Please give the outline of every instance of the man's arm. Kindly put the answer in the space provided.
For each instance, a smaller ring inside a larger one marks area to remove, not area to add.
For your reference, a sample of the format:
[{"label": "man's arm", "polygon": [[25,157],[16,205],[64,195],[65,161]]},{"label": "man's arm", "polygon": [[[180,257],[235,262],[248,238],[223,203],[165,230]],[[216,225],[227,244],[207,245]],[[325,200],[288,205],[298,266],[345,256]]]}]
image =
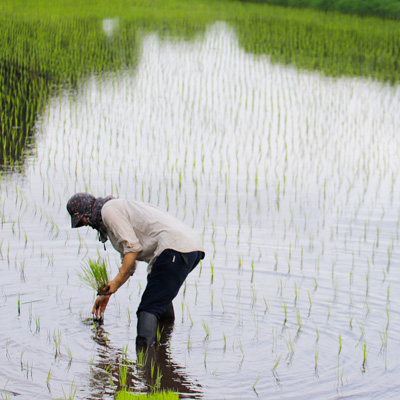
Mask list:
[{"label": "man's arm", "polygon": [[127,280],[131,276],[130,272],[135,263],[138,252],[131,252],[124,255],[122,265],[116,277],[108,283],[106,287],[102,290],[101,295],[110,295],[116,292]]}]

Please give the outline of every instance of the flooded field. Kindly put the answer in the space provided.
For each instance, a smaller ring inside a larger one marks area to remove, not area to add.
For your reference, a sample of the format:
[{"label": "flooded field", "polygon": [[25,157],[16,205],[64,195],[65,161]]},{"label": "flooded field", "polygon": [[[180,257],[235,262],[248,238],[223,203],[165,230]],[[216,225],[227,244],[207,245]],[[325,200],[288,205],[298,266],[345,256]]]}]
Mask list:
[{"label": "flooded field", "polygon": [[[182,398],[204,399],[399,398],[400,321],[399,172],[400,88],[362,78],[332,78],[271,62],[268,56],[245,53],[230,25],[221,22],[209,26],[204,34],[191,41],[145,33],[138,37],[139,52],[137,66],[94,75],[54,92],[35,122],[33,140],[18,168],[4,167],[1,174],[0,289],[1,326],[0,331],[0,391],[2,398],[31,399],[113,399],[121,386],[121,375],[127,370],[127,386],[133,391],[150,391],[154,387],[179,391]],[[95,293],[80,283],[78,272],[87,257],[106,257],[115,275],[120,257],[108,242],[105,251],[91,229],[72,230],[65,206],[70,196],[77,191],[141,200],[155,204],[190,224],[203,238],[207,256],[191,274],[174,302],[177,318],[172,332],[165,332],[152,354],[154,365],[138,360],[134,344],[136,333],[136,309],[146,283],[146,264],[139,264],[137,273],[111,299],[102,325],[92,324],[91,313]],[[103,28],[111,36],[119,23],[106,20]]]}]

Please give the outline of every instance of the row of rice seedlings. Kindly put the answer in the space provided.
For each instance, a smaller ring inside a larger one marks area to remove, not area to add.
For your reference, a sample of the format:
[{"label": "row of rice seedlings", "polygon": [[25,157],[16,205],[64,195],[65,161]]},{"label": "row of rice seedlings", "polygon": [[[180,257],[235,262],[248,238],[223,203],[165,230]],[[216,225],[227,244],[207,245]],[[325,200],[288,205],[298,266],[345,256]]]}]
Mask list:
[{"label": "row of rice seedlings", "polygon": [[[298,328],[298,333],[300,332],[302,328],[302,324],[300,316],[300,310],[298,307],[296,310],[297,319],[299,327]],[[342,346],[342,341],[341,334],[339,337],[339,341],[340,345],[339,354],[340,354]],[[287,311],[285,313],[285,320],[286,322],[287,315]],[[291,349],[293,349],[292,345],[288,347]],[[312,304],[312,303],[310,299],[310,308]],[[319,337],[318,330],[317,331],[317,337]],[[289,340],[288,344],[291,344],[291,341]],[[287,309],[288,308],[284,307],[285,310],[287,310]],[[226,337],[224,334],[225,340],[226,342]],[[309,294],[310,294],[309,290],[308,293]],[[289,352],[292,353],[292,352],[293,351]],[[311,297],[309,298],[311,299]],[[295,295],[296,297],[296,294]]]}]

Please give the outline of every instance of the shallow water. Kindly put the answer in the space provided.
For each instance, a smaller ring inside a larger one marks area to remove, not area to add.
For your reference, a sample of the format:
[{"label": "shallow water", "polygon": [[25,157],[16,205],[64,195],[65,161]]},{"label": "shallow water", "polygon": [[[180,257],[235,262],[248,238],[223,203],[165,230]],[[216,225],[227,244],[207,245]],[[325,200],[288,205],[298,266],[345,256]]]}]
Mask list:
[{"label": "shallow water", "polygon": [[183,397],[213,399],[290,398],[398,398],[400,373],[397,358],[399,351],[399,226],[400,218],[398,178],[399,165],[400,89],[367,80],[343,78],[334,79],[270,63],[269,58],[243,53],[229,27],[222,23],[211,26],[205,36],[188,43],[177,38],[161,41],[155,34],[142,37],[142,54],[136,69],[89,77],[76,90],[66,88],[51,100],[37,122],[35,154],[26,158],[23,173],[3,173],[1,180],[1,317],[5,322],[0,330],[1,361],[0,384],[2,397],[34,399],[67,398],[75,392],[78,399],[111,399],[119,389],[120,366],[129,360],[128,383],[132,390],[149,390],[156,382],[150,364],[142,368],[137,361],[134,346],[136,327],[135,311],[146,282],[146,265],[140,265],[137,274],[111,299],[103,325],[94,325],[89,318],[95,294],[80,283],[76,273],[86,257],[106,256],[116,274],[119,257],[109,243],[105,252],[92,229],[71,230],[64,204],[75,191],[89,191],[98,196],[109,194],[148,201],[183,219],[202,235],[207,256],[190,276],[174,302],[177,318],[173,331],[165,336],[152,354],[162,374],[161,387],[177,389]]}]

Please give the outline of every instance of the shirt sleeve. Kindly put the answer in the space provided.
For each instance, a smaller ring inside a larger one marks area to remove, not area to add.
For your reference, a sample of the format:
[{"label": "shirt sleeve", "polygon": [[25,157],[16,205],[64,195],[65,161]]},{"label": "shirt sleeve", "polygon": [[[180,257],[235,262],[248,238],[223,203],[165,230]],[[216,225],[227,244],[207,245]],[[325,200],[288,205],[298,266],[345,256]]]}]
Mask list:
[{"label": "shirt sleeve", "polygon": [[122,250],[121,257],[126,254],[132,252],[138,252],[142,251],[142,247],[139,241],[131,224],[126,215],[117,208],[115,207],[107,207],[102,210],[102,217],[103,223],[106,229],[110,231],[117,241],[119,246]]}]

